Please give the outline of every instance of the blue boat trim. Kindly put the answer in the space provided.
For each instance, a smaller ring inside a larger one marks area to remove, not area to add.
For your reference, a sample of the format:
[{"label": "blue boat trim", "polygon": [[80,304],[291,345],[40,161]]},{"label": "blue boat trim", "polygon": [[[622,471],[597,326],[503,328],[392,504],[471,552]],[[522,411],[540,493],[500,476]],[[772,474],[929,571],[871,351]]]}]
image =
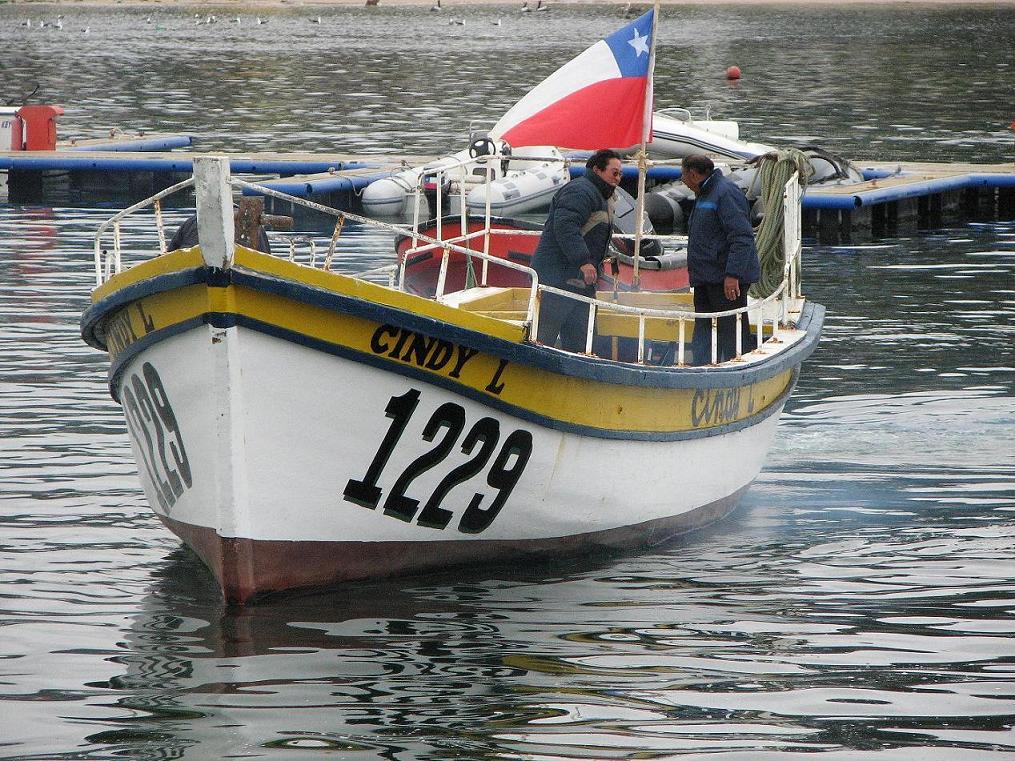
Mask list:
[{"label": "blue boat trim", "polygon": [[[709,428],[672,432],[654,432],[607,429],[570,423],[546,416],[507,402],[476,389],[406,363],[394,363],[382,357],[329,343],[241,316],[235,318],[235,325],[247,328],[335,356],[371,366],[424,383],[442,388],[528,422],[547,428],[584,436],[614,440],[677,441],[705,438],[732,432],[753,426],[779,411],[796,384],[800,368],[794,369],[791,381],[777,398],[756,414],[738,421]],[[209,323],[216,327],[231,327],[231,325]]]},{"label": "blue boat trim", "polygon": [[80,331],[83,339],[88,345],[103,351],[107,350],[104,340],[100,339],[96,332],[104,319],[125,306],[142,298],[191,285],[214,281],[216,272],[206,267],[195,267],[162,275],[135,283],[116,291],[109,296],[87,308],[80,317]]},{"label": "blue boat trim", "polygon": [[58,150],[106,152],[129,152],[164,151],[191,146],[194,139],[192,135],[185,134],[181,135],[158,135],[146,137],[139,136],[135,139],[124,139],[116,140],[106,143],[98,143],[74,144],[58,147]]},{"label": "blue boat trim", "polygon": [[771,360],[743,367],[686,367],[636,366],[563,352],[548,347],[511,342],[403,310],[331,292],[237,267],[231,270],[233,284],[311,305],[384,324],[389,323],[431,336],[439,336],[509,360],[559,374],[617,385],[663,388],[731,388],[771,378],[802,362],[816,348],[824,313],[824,306],[807,302],[798,327],[808,334],[794,346]]},{"label": "blue boat trim", "polygon": [[780,356],[748,368],[680,368],[620,365],[527,344],[518,344],[399,309],[240,269],[222,270],[200,267],[162,275],[125,287],[87,309],[81,320],[81,334],[92,347],[106,349],[96,330],[108,315],[143,297],[202,282],[216,288],[232,284],[381,323],[390,324],[465,344],[499,357],[552,372],[608,383],[663,388],[726,388],[758,382],[790,369],[793,377],[780,396],[754,416],[720,426],[679,432],[648,432],[598,428],[559,421],[492,397],[484,392],[408,364],[394,363],[371,354],[311,337],[243,315],[210,312],[148,334],[125,349],[109,367],[110,395],[119,402],[116,389],[123,371],[137,355],[157,343],[204,324],[219,328],[243,327],[339,357],[373,366],[451,391],[517,417],[553,429],[600,438],[657,441],[674,441],[719,435],[749,427],[776,411],[795,385],[800,363],[813,351],[819,336],[825,308],[816,304],[807,304],[798,327],[808,332],[804,339]]}]

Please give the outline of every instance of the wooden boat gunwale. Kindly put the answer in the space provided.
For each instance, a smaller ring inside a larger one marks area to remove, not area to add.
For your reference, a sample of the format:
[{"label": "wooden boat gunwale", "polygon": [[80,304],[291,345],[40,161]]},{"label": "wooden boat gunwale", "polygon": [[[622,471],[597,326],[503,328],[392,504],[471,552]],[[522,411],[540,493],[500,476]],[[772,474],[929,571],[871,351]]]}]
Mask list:
[{"label": "wooden boat gunwale", "polygon": [[[666,389],[731,389],[776,378],[791,369],[793,374],[777,399],[789,394],[796,380],[796,368],[816,347],[823,314],[821,306],[807,303],[798,324],[805,337],[776,355],[751,363],[701,367],[634,365],[560,351],[546,346],[489,335],[476,328],[445,322],[391,305],[386,305],[253,270],[245,264],[268,261],[269,255],[243,249],[235,266],[227,270],[192,268],[176,273],[160,273],[149,280],[129,283],[123,290],[113,291],[89,308],[82,319],[82,334],[93,347],[109,350],[101,332],[104,321],[141,299],[188,285],[204,285],[210,289],[247,289],[372,322],[395,325],[471,347],[507,361],[569,377],[627,388]],[[207,310],[186,320],[150,332],[111,358],[108,383],[114,399],[119,378],[135,357],[157,343],[202,324],[217,328],[245,327],[321,351],[385,369],[407,377],[438,385],[540,425],[602,438],[661,440],[678,440],[723,433],[748,427],[780,406],[770,399],[758,414],[715,427],[663,433],[648,431],[608,429],[571,424],[513,405],[456,382],[403,363],[394,363],[260,320],[235,308],[228,310]],[[477,316],[483,322],[495,320],[449,307],[442,307],[454,316]],[[327,273],[337,285],[355,279],[335,273]],[[280,263],[294,275],[303,274],[304,266]],[[405,293],[412,303],[420,301],[439,307],[443,305]]]}]

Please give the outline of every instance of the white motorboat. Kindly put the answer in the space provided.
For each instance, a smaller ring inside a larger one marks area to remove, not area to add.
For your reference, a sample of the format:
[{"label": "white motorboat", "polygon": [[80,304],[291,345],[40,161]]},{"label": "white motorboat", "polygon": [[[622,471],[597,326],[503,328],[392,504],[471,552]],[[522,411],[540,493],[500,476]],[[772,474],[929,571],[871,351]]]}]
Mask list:
[{"label": "white motorboat", "polygon": [[739,124],[734,121],[693,118],[689,110],[682,108],[667,108],[653,112],[652,131],[652,140],[648,145],[648,155],[657,158],[681,158],[688,155],[704,153],[717,155],[733,159],[751,159],[776,150],[771,146],[739,139]]},{"label": "white motorboat", "polygon": [[[557,190],[570,179],[566,160],[557,148],[550,146],[529,146],[513,150],[504,142],[482,137],[473,139],[467,149],[421,166],[409,169],[375,181],[365,188],[361,198],[364,214],[374,217],[408,217],[416,214],[416,210],[409,202],[418,186],[431,191],[419,197],[428,200],[428,208],[419,211],[423,218],[460,213],[463,195],[469,211],[484,212],[489,204],[493,214],[507,216],[544,211]],[[502,159],[466,168],[471,158],[497,155]]]}]

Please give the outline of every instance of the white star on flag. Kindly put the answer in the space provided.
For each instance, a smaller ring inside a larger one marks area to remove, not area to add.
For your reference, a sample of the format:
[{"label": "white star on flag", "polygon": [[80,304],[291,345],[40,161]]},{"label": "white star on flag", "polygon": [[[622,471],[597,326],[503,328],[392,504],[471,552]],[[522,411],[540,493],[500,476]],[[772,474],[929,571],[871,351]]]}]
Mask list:
[{"label": "white star on flag", "polygon": [[641,55],[643,53],[648,54],[649,50],[647,44],[648,36],[640,36],[638,30],[634,29],[634,37],[627,43],[632,46],[636,53],[636,57]]}]

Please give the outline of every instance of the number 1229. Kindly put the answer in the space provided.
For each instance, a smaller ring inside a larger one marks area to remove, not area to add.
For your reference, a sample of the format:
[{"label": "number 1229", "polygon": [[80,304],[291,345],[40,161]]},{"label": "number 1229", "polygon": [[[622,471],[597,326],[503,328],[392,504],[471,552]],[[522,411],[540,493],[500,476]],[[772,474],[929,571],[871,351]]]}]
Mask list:
[{"label": "number 1229", "polygon": [[[461,452],[472,457],[445,475],[420,510],[420,501],[405,494],[413,481],[445,460],[458,441],[465,427],[465,409],[457,404],[448,401],[436,409],[421,432],[423,440],[437,443],[407,466],[398,477],[384,500],[383,513],[406,522],[416,521],[418,525],[443,530],[453,518],[453,512],[440,506],[451,489],[482,471],[490,460],[500,440],[500,424],[495,418],[483,417],[474,424],[461,441]],[[503,507],[522,475],[532,452],[532,434],[520,429],[510,432],[499,449],[487,474],[486,484],[497,491],[489,505],[484,506],[485,494],[475,492],[461,518],[457,528],[464,533],[479,533],[488,528]],[[369,509],[376,509],[383,493],[377,482],[419,403],[420,391],[412,389],[400,396],[391,396],[384,413],[392,421],[363,478],[349,480],[342,495],[346,500]]]}]

